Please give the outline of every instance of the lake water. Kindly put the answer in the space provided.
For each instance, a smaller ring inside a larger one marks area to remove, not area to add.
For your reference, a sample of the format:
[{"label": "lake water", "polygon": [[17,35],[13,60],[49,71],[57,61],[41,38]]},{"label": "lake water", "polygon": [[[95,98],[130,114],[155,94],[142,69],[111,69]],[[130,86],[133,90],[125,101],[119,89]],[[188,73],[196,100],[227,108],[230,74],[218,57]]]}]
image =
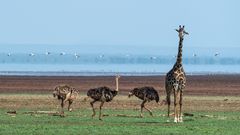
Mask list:
[{"label": "lake water", "polygon": [[[134,46],[120,45],[49,45],[0,45],[0,75],[72,75],[113,75],[117,73],[128,75],[155,75],[166,74],[173,66],[176,60],[177,49],[177,43],[176,45],[154,46],[144,46],[138,45]],[[188,74],[240,74],[240,57],[239,53],[240,47],[236,46],[219,47],[215,45],[210,47],[198,47],[194,45],[188,45],[187,42],[183,49],[183,61],[185,72]]]},{"label": "lake water", "polygon": [[[127,75],[159,75],[166,74],[172,67],[175,62],[176,58],[175,56],[164,53],[160,55],[156,54],[151,55],[142,53],[143,54],[113,53],[77,53],[53,52],[45,53],[47,52],[37,53],[25,53],[21,52],[11,53],[2,52],[0,55],[0,74],[3,75],[64,75],[68,76],[87,75],[113,75],[117,73]],[[231,53],[225,56],[216,53],[211,55],[204,55],[200,56],[196,55],[185,55],[183,58],[184,68],[187,74],[240,74],[240,57],[237,57]]]}]

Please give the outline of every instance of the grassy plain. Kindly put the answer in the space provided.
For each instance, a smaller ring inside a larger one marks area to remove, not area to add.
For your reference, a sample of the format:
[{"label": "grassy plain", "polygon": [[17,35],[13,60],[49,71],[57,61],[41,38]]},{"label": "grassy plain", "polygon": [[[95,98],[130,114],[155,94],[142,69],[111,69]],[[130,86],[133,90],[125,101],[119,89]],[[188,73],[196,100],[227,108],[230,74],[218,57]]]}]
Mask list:
[{"label": "grassy plain", "polygon": [[[84,100],[83,96],[78,99],[73,105],[74,112],[69,112],[65,111],[65,117],[54,116],[50,114],[26,114],[26,112],[33,111],[59,111],[59,102],[51,96],[47,95],[25,94],[4,94],[0,96],[0,134],[18,134],[35,134],[39,135],[52,134],[59,134],[63,135],[80,134],[84,135],[88,134],[92,134],[96,135],[101,134],[107,134],[111,135],[126,134],[136,135],[143,134],[184,135],[193,134],[197,135],[208,134],[212,135],[219,134],[239,134],[240,116],[240,99],[237,97],[206,96],[208,97],[192,96],[186,96],[184,99],[185,106],[184,107],[184,112],[193,114],[193,116],[184,116],[184,123],[173,123],[173,117],[169,118],[165,116],[166,112],[166,106],[161,106],[153,102],[146,105],[153,110],[154,117],[149,116],[148,112],[145,111],[144,118],[139,118],[139,106],[141,101],[136,98],[132,98],[130,99],[125,96],[121,95],[115,98],[113,102],[104,104],[103,110],[104,116],[103,121],[99,121],[97,116],[92,119],[91,116],[92,111],[89,104],[89,100]],[[17,114],[10,115],[5,112],[11,110],[16,110]],[[99,103],[94,106],[98,108]]]}]

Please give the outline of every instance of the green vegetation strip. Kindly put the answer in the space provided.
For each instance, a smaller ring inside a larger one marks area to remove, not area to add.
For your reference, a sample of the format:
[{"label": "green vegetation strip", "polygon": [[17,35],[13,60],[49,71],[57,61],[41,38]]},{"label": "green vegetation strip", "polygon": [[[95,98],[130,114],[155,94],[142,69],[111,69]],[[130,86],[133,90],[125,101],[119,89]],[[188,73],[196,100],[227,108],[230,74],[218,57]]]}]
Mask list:
[{"label": "green vegetation strip", "polygon": [[164,116],[165,112],[160,112],[154,109],[154,117],[149,116],[147,112],[144,113],[144,118],[138,118],[139,111],[133,110],[126,110],[117,109],[113,110],[107,109],[104,110],[104,114],[106,115],[103,119],[103,121],[99,121],[97,115],[92,120],[91,115],[92,111],[89,109],[79,110],[72,112],[66,112],[64,117],[54,116],[50,114],[32,114],[24,113],[28,110],[18,110],[16,115],[14,114],[7,114],[5,109],[0,109],[0,134],[18,135],[22,134],[26,134],[30,135],[32,134],[43,135],[59,134],[64,135],[79,134],[86,135],[90,134],[97,135],[119,135],[125,134],[138,135],[142,134],[159,135],[170,135],[174,134],[179,135],[188,135],[192,134],[196,135],[209,134],[209,135],[222,134],[226,135],[231,134],[239,134],[240,116],[240,112],[192,112],[193,116],[184,116],[184,123],[174,123],[172,117],[170,118]]}]

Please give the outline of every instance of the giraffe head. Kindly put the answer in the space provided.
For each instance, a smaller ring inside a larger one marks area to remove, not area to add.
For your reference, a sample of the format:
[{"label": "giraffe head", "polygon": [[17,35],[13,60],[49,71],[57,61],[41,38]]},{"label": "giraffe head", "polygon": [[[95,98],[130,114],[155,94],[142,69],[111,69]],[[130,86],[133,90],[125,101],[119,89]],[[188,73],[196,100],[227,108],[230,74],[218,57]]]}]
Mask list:
[{"label": "giraffe head", "polygon": [[179,25],[179,29],[175,29],[178,33],[179,34],[179,38],[182,39],[183,39],[185,34],[188,35],[188,31],[187,33],[184,29],[184,24],[183,26]]}]

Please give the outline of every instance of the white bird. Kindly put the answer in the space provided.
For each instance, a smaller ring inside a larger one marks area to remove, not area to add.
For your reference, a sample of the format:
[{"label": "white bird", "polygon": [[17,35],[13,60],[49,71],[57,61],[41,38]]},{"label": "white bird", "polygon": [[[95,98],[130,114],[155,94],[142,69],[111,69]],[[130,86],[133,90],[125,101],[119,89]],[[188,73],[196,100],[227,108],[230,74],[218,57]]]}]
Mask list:
[{"label": "white bird", "polygon": [[157,57],[153,56],[151,56],[150,59],[153,60],[157,59]]},{"label": "white bird", "polygon": [[65,55],[66,53],[65,52],[61,52],[60,55]]},{"label": "white bird", "polygon": [[127,57],[130,57],[130,55],[128,54],[124,55]]},{"label": "white bird", "polygon": [[76,53],[74,54],[76,59],[77,59],[81,56],[80,55]]},{"label": "white bird", "polygon": [[214,56],[217,56],[221,54],[219,52],[215,52]]},{"label": "white bird", "polygon": [[104,56],[104,54],[102,54],[98,56],[100,57],[98,58],[103,58]]},{"label": "white bird", "polygon": [[7,56],[11,56],[11,53],[8,53]]},{"label": "white bird", "polygon": [[50,55],[51,53],[47,51],[46,52],[45,54],[47,55]]},{"label": "white bird", "polygon": [[30,56],[34,56],[36,55],[32,52],[28,55]]}]

